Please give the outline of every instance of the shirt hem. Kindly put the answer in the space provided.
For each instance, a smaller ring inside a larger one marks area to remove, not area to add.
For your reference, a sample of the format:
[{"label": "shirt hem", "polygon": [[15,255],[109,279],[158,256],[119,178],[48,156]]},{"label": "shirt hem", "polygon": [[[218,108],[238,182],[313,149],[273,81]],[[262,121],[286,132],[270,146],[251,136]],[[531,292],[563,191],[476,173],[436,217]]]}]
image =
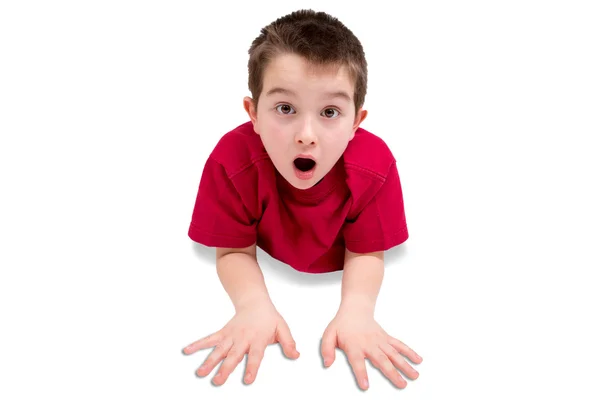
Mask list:
[{"label": "shirt hem", "polygon": [[234,248],[244,248],[256,243],[256,237],[237,237],[222,235],[200,231],[192,226],[190,226],[188,233],[188,237],[195,242],[202,244],[209,247]]},{"label": "shirt hem", "polygon": [[409,238],[408,230],[405,228],[395,233],[386,236],[382,239],[374,240],[356,240],[346,241],[346,248],[350,251],[356,253],[367,253],[379,251],[384,251],[401,244]]}]

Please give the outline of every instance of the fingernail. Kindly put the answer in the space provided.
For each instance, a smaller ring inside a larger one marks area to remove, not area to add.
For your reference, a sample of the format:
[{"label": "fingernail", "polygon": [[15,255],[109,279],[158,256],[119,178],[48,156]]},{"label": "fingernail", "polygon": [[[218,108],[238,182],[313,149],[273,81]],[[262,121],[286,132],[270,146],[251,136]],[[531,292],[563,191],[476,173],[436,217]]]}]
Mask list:
[{"label": "fingernail", "polygon": [[246,375],[246,379],[248,382],[251,378],[251,374],[249,371]]},{"label": "fingernail", "polygon": [[363,381],[363,385],[366,389],[367,388],[369,387],[369,383],[367,378],[366,377]]},{"label": "fingernail", "polygon": [[327,367],[329,362],[329,359],[324,359],[324,366]]}]

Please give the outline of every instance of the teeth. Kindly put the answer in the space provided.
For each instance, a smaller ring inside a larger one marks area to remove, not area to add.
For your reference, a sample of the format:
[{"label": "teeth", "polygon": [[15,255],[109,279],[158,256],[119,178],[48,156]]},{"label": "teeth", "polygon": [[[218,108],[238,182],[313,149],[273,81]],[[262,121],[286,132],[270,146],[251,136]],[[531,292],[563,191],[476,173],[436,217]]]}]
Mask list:
[{"label": "teeth", "polygon": [[294,160],[294,162],[295,166],[300,170],[304,172],[308,171],[313,168],[315,164],[316,164],[314,160],[310,159],[302,158],[298,158]]}]

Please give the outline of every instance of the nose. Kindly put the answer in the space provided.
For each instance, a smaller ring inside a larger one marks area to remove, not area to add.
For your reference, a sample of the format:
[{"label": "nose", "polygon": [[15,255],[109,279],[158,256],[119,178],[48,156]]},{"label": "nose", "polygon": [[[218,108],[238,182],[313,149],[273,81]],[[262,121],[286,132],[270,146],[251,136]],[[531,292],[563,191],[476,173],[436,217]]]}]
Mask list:
[{"label": "nose", "polygon": [[296,135],[296,143],[304,145],[315,145],[317,141],[317,137],[315,133],[315,129],[311,125],[309,121],[300,128]]}]

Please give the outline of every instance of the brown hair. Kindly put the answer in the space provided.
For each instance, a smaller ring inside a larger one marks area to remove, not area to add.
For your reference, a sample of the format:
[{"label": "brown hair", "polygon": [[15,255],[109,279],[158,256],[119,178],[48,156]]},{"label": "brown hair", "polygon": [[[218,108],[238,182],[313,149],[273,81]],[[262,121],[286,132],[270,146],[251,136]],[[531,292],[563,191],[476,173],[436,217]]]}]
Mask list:
[{"label": "brown hair", "polygon": [[272,59],[281,54],[292,53],[302,56],[312,64],[318,67],[337,67],[346,66],[354,83],[354,101],[356,113],[363,106],[367,88],[367,64],[361,43],[351,31],[336,18],[324,12],[317,12],[309,9],[295,11],[278,19],[261,29],[261,34],[253,41],[249,51],[248,73],[249,73],[248,83],[255,107],[258,107],[258,100],[263,88],[263,80],[265,68]]}]

